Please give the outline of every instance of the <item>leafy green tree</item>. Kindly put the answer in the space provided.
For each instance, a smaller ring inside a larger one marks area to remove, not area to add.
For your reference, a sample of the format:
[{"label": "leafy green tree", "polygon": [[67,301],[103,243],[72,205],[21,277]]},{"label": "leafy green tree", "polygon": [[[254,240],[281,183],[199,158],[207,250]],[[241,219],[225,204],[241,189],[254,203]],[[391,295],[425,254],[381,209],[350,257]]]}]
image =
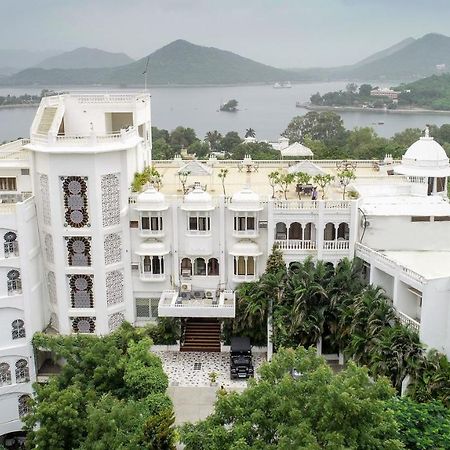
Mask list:
[{"label": "leafy green tree", "polygon": [[231,99],[220,107],[220,111],[230,112],[234,112],[237,111],[238,101],[234,99]]},{"label": "leafy green tree", "polygon": [[373,88],[372,85],[368,84],[361,84],[359,87],[359,95],[362,97],[370,97],[370,94]]},{"label": "leafy green tree", "polygon": [[217,150],[220,146],[222,139],[222,135],[216,130],[212,131],[208,131],[205,136],[205,139],[209,144],[211,151],[217,151]]},{"label": "leafy green tree", "polygon": [[255,138],[256,134],[255,130],[252,128],[248,128],[247,130],[246,128],[245,136],[243,137],[248,138]]},{"label": "leafy green tree", "polygon": [[343,191],[343,200],[345,200],[345,196],[347,187],[351,182],[353,180],[357,177],[356,176],[353,170],[346,169],[339,171],[337,174],[341,187],[342,185]]},{"label": "leafy green tree", "polygon": [[164,160],[173,159],[176,153],[164,138],[160,138],[153,142],[152,153],[152,159],[157,160]]},{"label": "leafy green tree", "polygon": [[280,159],[281,156],[280,151],[276,150],[269,144],[265,142],[257,142],[253,143],[242,143],[233,148],[231,159],[241,160],[246,156],[244,155],[250,154],[253,160]]},{"label": "leafy green tree", "polygon": [[[334,375],[323,359],[317,356],[314,349],[306,350],[300,347],[296,350],[280,350],[274,357],[272,363],[265,363],[260,370],[261,380],[251,381],[249,387],[241,394],[229,393],[217,399],[214,413],[205,420],[197,423],[184,425],[181,430],[181,439],[186,445],[186,450],[289,449],[331,450],[360,449],[394,450],[404,448],[396,437],[397,427],[393,412],[385,407],[386,401],[393,397],[393,391],[385,378],[374,382],[368,376],[367,371],[352,364],[338,375]],[[291,375],[294,368],[297,374],[295,378]]]},{"label": "leafy green tree", "polygon": [[208,155],[210,150],[208,144],[198,140],[189,145],[187,149],[189,154],[193,155],[195,154],[197,159],[205,159]]},{"label": "leafy green tree", "polygon": [[151,129],[152,135],[152,141],[154,144],[157,140],[162,139],[166,142],[169,142],[169,133],[168,131],[164,129],[160,129],[154,126],[153,125]]},{"label": "leafy green tree", "polygon": [[406,449],[413,450],[427,450],[446,449],[450,448],[450,410],[445,407],[439,402],[419,403],[407,398],[394,398],[388,402],[388,406],[394,413],[395,420],[399,427],[398,439],[402,441]]},{"label": "leafy green tree", "polygon": [[334,182],[334,176],[333,176],[329,174],[324,174],[326,175],[317,175],[313,177],[314,183],[315,183],[321,188],[322,192],[322,199],[326,198],[325,197],[326,188],[333,180]]},{"label": "leafy green tree", "polygon": [[169,142],[171,146],[177,153],[183,148],[188,148],[192,144],[198,139],[195,132],[192,128],[187,128],[180,126],[178,126],[170,133]]},{"label": "leafy green tree", "polygon": [[235,147],[242,143],[242,140],[237,132],[233,131],[229,131],[231,132],[226,133],[224,137],[222,139],[220,143],[219,150],[224,152],[227,153],[231,153],[233,152]]},{"label": "leafy green tree", "polygon": [[293,183],[295,179],[295,175],[291,173],[281,173],[278,180],[278,184],[284,196],[285,200],[287,200],[287,193],[291,184]]},{"label": "leafy green tree", "polygon": [[278,171],[272,171],[268,176],[269,183],[272,189],[272,199],[275,198],[276,186],[278,185],[280,178],[280,172]]},{"label": "leafy green tree", "polygon": [[358,88],[357,84],[353,83],[348,83],[346,86],[346,91],[349,93],[355,94],[357,92]]}]

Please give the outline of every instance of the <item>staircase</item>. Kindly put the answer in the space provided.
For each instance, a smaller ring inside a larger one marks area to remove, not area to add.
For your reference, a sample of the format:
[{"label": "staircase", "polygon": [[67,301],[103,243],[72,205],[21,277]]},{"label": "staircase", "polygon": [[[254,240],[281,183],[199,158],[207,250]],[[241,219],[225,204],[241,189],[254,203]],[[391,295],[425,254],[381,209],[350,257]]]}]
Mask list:
[{"label": "staircase", "polygon": [[221,348],[220,339],[220,324],[217,319],[189,318],[186,322],[184,328],[184,341],[181,346],[180,351],[185,352],[220,352]]},{"label": "staircase", "polygon": [[52,126],[53,122],[57,109],[56,107],[45,107],[38,127],[37,132],[40,134],[47,134]]}]

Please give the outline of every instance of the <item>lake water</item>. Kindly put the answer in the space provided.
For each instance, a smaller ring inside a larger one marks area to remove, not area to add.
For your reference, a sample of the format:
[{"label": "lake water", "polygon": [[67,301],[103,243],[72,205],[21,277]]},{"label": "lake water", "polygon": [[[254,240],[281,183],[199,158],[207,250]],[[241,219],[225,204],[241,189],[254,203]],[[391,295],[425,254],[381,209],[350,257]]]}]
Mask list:
[{"label": "lake water", "polygon": [[[294,116],[306,114],[306,110],[295,106],[297,101],[306,102],[313,93],[318,92],[324,93],[345,88],[345,82],[332,82],[328,83],[313,83],[293,85],[291,89],[275,89],[270,85],[259,86],[189,87],[160,87],[151,89],[152,99],[152,117],[153,125],[171,130],[179,125],[193,127],[199,137],[203,137],[207,131],[216,129],[223,133],[233,130],[243,135],[247,127],[255,128],[258,139],[276,140]],[[350,129],[355,127],[372,126],[380,136],[389,137],[396,133],[410,127],[424,128],[427,123],[439,125],[450,122],[450,114],[399,114],[372,112],[340,112],[346,127]],[[29,131],[36,107],[0,109],[0,141],[29,136]],[[30,93],[40,93],[41,87],[21,88],[9,88],[1,87],[0,95]],[[235,113],[218,112],[219,105],[233,98],[239,101],[239,111]],[[69,87],[62,88],[67,91]],[[96,86],[93,90],[100,89]]]}]

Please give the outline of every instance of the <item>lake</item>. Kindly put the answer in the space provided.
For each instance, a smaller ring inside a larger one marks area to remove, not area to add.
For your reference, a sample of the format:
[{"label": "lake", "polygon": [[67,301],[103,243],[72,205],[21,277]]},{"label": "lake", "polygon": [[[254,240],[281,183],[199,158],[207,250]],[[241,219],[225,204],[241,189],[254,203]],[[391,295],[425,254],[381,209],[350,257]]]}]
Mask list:
[{"label": "lake", "polygon": [[[270,85],[248,86],[180,87],[155,87],[150,90],[152,97],[152,117],[153,125],[171,130],[179,125],[194,128],[200,138],[208,131],[216,129],[223,133],[233,130],[243,135],[246,128],[256,129],[257,139],[277,140],[294,116],[306,114],[306,110],[295,106],[297,101],[302,102],[308,101],[311,95],[316,92],[324,93],[345,88],[346,82],[330,82],[328,83],[313,83],[293,85],[291,89],[275,89]],[[450,122],[450,114],[396,114],[381,112],[346,112],[340,113],[347,128],[372,126],[380,136],[389,137],[398,132],[410,127],[424,128],[427,123],[439,125]],[[12,108],[0,109],[0,141],[29,136],[29,131],[36,107]],[[32,94],[41,92],[42,87],[16,88],[1,87],[0,96],[10,94],[20,95],[25,93]],[[233,98],[239,101],[239,111],[235,113],[218,112],[219,105]],[[99,90],[98,86],[82,90]],[[60,90],[71,90],[67,86]],[[78,86],[72,90],[79,90]]]}]

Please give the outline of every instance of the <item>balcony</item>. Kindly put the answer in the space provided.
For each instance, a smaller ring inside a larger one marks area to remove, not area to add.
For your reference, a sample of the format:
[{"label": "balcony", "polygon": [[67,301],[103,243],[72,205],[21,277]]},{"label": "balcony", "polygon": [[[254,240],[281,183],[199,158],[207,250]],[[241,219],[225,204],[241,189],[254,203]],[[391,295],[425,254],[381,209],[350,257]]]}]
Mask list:
[{"label": "balcony", "polygon": [[414,319],[409,316],[398,310],[396,310],[397,315],[400,321],[403,325],[408,326],[413,330],[419,334],[420,332],[420,321],[416,319]]},{"label": "balcony", "polygon": [[223,291],[210,297],[196,298],[181,298],[178,291],[162,291],[158,307],[158,313],[159,317],[200,317],[229,318],[235,318],[235,295],[233,291]]},{"label": "balcony", "polygon": [[323,243],[323,249],[326,250],[349,250],[349,241],[347,240],[340,240],[326,241],[326,239]]},{"label": "balcony", "polygon": [[293,251],[291,252],[303,251],[303,250],[307,251],[316,250],[316,242],[311,240],[295,240],[290,239],[286,240],[275,240],[274,243],[279,249],[288,252]]},{"label": "balcony", "polygon": [[165,234],[163,230],[156,230],[146,229],[140,228],[139,233],[140,237],[145,238],[160,238],[164,237]]},{"label": "balcony", "polygon": [[254,229],[256,230],[233,230],[232,234],[233,234],[234,237],[241,238],[255,238],[259,236],[259,229]]},{"label": "balcony", "polygon": [[165,280],[166,276],[164,273],[160,274],[156,274],[149,272],[140,272],[139,277],[142,281],[151,282],[160,282]]}]

